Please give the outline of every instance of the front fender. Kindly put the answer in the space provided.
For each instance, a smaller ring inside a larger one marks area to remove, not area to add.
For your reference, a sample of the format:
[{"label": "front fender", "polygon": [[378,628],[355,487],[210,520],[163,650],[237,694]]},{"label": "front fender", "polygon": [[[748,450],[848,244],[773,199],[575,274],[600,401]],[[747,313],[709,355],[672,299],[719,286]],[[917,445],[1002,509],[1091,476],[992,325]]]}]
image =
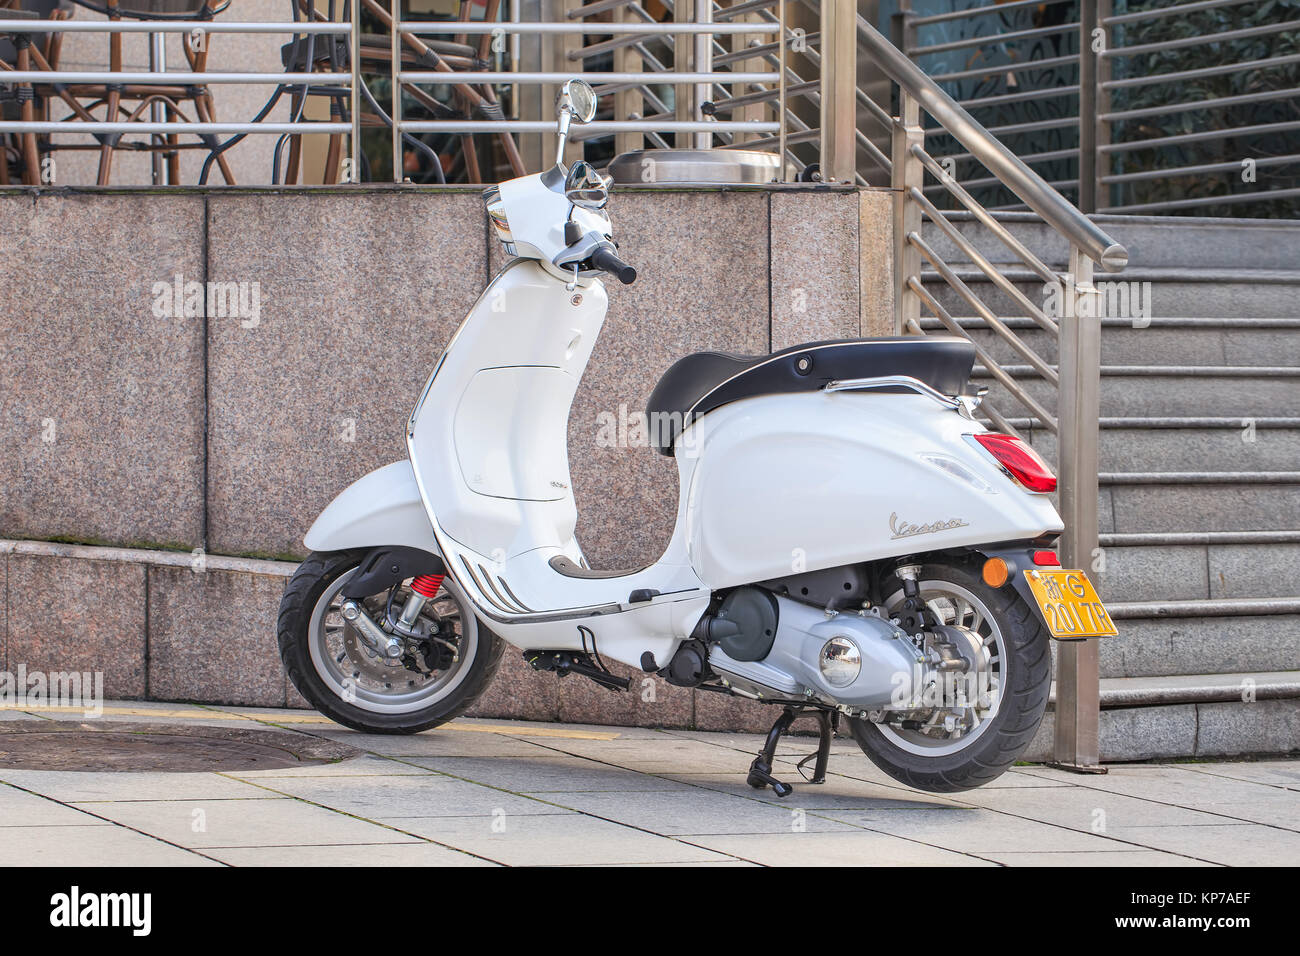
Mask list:
[{"label": "front fender", "polygon": [[310,551],[334,551],[382,546],[403,546],[438,555],[439,549],[409,461],[403,460],[372,471],[342,491],[320,514],[305,536],[304,543]]}]

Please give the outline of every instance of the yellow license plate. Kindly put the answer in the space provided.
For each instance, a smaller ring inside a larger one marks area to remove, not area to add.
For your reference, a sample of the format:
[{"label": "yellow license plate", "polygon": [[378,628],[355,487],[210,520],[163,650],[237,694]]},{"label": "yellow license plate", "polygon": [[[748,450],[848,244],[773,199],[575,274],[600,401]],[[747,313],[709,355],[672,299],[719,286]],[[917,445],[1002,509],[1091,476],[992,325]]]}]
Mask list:
[{"label": "yellow license plate", "polygon": [[1024,574],[1053,638],[1060,640],[1078,640],[1096,637],[1117,636],[1117,629],[1084,571],[1074,570],[1026,570]]}]

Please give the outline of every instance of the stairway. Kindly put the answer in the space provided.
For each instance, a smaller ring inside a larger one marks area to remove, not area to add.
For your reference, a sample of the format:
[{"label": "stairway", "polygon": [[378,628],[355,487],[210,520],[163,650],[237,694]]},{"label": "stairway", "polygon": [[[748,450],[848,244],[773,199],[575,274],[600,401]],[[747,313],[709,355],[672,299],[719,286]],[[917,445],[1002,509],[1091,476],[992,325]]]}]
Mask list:
[{"label": "stairway", "polygon": [[[1103,319],[1100,442],[1100,557],[1092,574],[1120,628],[1120,638],[1102,642],[1102,755],[1105,760],[1285,752],[1300,749],[1300,222],[1104,216],[1095,221],[1129,249],[1131,266],[1115,279],[1150,284],[1150,317]],[[977,295],[1046,361],[1056,363],[1056,343],[935,229],[927,226],[926,237]],[[958,318],[976,342],[1052,410],[1052,390],[979,318]],[[1015,265],[986,232],[953,215],[961,229],[1033,302],[1043,303],[1043,281]],[[975,379],[990,386],[988,398],[1052,462],[1056,437],[1022,417],[1027,413],[978,365]],[[1001,216],[1014,234],[1053,267],[1065,270],[1066,249],[1053,233],[1027,216]],[[972,316],[973,308],[932,272],[925,283],[953,316]],[[944,331],[937,319],[925,318],[926,332]]]}]

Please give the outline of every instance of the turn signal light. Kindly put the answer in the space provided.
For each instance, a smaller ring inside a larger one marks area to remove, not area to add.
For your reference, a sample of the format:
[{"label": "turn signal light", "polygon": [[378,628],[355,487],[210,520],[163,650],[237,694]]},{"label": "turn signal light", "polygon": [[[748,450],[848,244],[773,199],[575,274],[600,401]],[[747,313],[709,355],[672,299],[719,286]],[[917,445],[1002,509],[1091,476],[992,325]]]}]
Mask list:
[{"label": "turn signal light", "polygon": [[985,561],[982,572],[983,581],[989,586],[995,588],[1000,588],[1007,582],[1009,575],[1008,565],[1004,559],[994,557]]},{"label": "turn signal light", "polygon": [[1049,493],[1056,490],[1057,480],[1050,468],[1037,452],[1019,438],[1001,433],[985,432],[971,436],[995,458],[1004,469],[1029,491],[1040,493]]}]

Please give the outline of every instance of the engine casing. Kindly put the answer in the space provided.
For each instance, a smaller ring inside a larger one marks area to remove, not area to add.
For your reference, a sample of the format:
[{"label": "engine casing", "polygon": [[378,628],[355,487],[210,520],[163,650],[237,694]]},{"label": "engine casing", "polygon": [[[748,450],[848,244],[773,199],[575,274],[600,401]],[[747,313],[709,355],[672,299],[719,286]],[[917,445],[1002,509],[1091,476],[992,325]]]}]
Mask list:
[{"label": "engine casing", "polygon": [[[759,697],[805,697],[809,691],[819,699],[863,710],[884,708],[905,709],[917,705],[933,676],[925,654],[917,648],[903,630],[874,614],[838,613],[828,617],[827,612],[789,599],[777,597],[779,617],[776,635],[768,655],[760,661],[738,661],[727,655],[717,643],[711,647],[708,664],[739,692]],[[825,677],[818,662],[823,648],[836,637],[851,641],[860,655],[861,666],[855,679],[843,686],[833,686]]]}]

